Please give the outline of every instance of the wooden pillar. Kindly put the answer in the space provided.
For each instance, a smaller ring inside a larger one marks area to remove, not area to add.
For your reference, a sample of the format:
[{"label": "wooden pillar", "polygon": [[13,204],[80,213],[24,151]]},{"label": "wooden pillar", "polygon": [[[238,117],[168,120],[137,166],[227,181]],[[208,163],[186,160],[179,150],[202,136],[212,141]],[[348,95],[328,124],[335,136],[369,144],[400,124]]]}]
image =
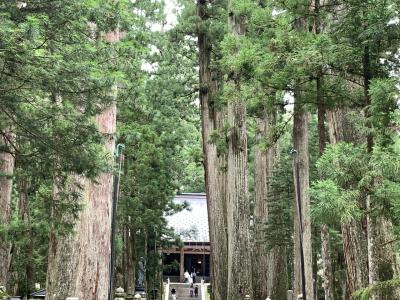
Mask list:
[{"label": "wooden pillar", "polygon": [[180,250],[180,281],[183,282],[184,282],[184,248],[183,246]]}]

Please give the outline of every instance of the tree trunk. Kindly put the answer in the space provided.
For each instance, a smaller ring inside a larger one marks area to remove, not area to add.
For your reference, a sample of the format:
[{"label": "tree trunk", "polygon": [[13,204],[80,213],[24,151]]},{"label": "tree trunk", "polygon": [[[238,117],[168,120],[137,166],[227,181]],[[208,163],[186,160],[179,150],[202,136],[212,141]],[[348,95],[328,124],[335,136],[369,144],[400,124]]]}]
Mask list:
[{"label": "tree trunk", "polygon": [[[377,281],[384,281],[399,277],[399,268],[397,259],[396,254],[396,249],[394,241],[396,240],[395,236],[392,222],[383,216],[378,216],[375,222],[376,231],[374,235],[375,236],[374,253],[375,253],[377,262],[378,262],[376,271],[377,273]],[[400,293],[399,289],[393,289],[381,294],[379,299],[400,299]]]},{"label": "tree trunk", "polygon": [[236,299],[248,293],[252,298],[251,264],[250,249],[249,218],[249,207],[247,185],[247,153],[246,110],[245,103],[235,99],[228,104],[228,122],[232,127],[229,139],[228,160],[228,179],[227,188],[228,204],[227,208],[228,240],[228,299]]},{"label": "tree trunk", "polygon": [[[48,262],[46,281],[46,299],[63,299],[71,296],[75,296],[76,291],[75,286],[77,280],[77,275],[76,271],[78,267],[78,262],[77,258],[79,254],[80,248],[79,242],[77,238],[79,225],[79,220],[76,222],[74,232],[68,235],[61,236],[56,232],[54,224],[51,226],[49,239]],[[53,192],[53,198],[52,202],[53,206],[51,210],[51,216],[53,220],[61,219],[57,221],[69,222],[73,220],[72,216],[65,214],[59,215],[55,208],[56,202],[59,201],[60,185],[58,177],[54,175]],[[84,184],[84,179],[81,177],[81,183]]]},{"label": "tree trunk", "polygon": [[[333,300],[334,298],[332,264],[331,258],[330,235],[328,226],[325,224],[323,224],[320,229],[321,233],[321,249],[323,268],[323,286],[324,290],[325,300]],[[325,105],[322,88],[323,81],[322,80],[322,75],[318,74],[316,81],[316,86],[318,118],[318,126],[319,148],[319,156],[322,156],[325,149],[326,143],[326,132],[325,124],[326,112]],[[319,1],[317,0],[314,2],[317,4],[316,7],[319,7]],[[316,33],[320,32],[317,25],[316,27]],[[321,175],[320,174],[320,179],[323,179]]]},{"label": "tree trunk", "polygon": [[[107,299],[110,270],[110,257],[111,247],[110,243],[111,225],[111,218],[113,182],[113,176],[112,172],[104,172],[88,184],[87,198],[89,202],[82,213],[79,233],[81,249],[79,259],[78,270],[77,295],[80,299]],[[116,105],[114,104],[96,117],[96,121],[99,127],[100,132],[109,137],[105,145],[111,156],[115,148],[116,116]]]},{"label": "tree trunk", "polygon": [[28,182],[26,178],[21,178],[19,185],[19,198],[18,209],[20,218],[23,222],[26,229],[28,244],[21,249],[24,254],[25,258],[25,268],[26,288],[29,292],[33,286],[34,282],[34,273],[32,257],[33,251],[32,241],[33,239],[31,224],[30,213],[28,205]]},{"label": "tree trunk", "polygon": [[296,200],[295,206],[294,231],[294,292],[296,296],[302,293],[302,272],[301,251],[303,251],[304,263],[305,286],[306,298],[310,300],[314,299],[312,260],[311,222],[310,217],[310,202],[308,190],[309,188],[309,161],[308,138],[308,132],[309,114],[305,109],[298,92],[295,96],[293,131],[293,144],[296,151],[293,167],[294,171],[294,181]]},{"label": "tree trunk", "polygon": [[[13,183],[12,177],[14,170],[14,157],[12,154],[12,148],[10,144],[14,139],[13,134],[7,129],[0,137],[0,208],[0,224],[4,226],[9,225],[11,218],[12,187]],[[11,260],[11,244],[6,237],[0,234],[0,286],[8,287],[9,271]]]},{"label": "tree trunk", "polygon": [[[355,291],[367,285],[368,283],[368,261],[367,257],[368,253],[367,248],[367,238],[362,225],[361,221],[354,220],[341,225],[343,242],[343,247],[346,269],[346,297],[350,297]],[[346,142],[359,143],[362,139],[352,126],[346,110],[342,108],[336,108],[327,112],[327,119],[331,144],[335,144],[339,142]]]},{"label": "tree trunk", "polygon": [[[375,259],[377,258],[375,246],[376,236],[375,237],[376,229],[376,218],[373,216],[371,216],[371,208],[372,210],[371,201],[371,195],[366,196],[366,208],[368,213],[366,218],[367,230],[367,239],[368,261],[368,281],[369,285],[373,285],[378,279],[378,269],[377,271],[378,261]],[[373,294],[371,298],[373,300],[377,300],[379,299],[377,294]]]},{"label": "tree trunk", "polygon": [[[113,179],[112,171],[100,173],[94,180],[77,179],[84,183],[83,202],[84,207],[74,228],[74,233],[67,236],[57,237],[52,230],[49,243],[49,256],[46,289],[46,299],[56,300],[68,297],[77,297],[81,299],[96,300],[107,299],[108,295],[110,268],[111,240],[111,226]],[[106,141],[104,146],[112,158],[115,147],[116,117],[116,105],[115,102],[94,118],[100,133],[104,134]],[[119,41],[119,31],[107,33],[105,39],[111,42]]]},{"label": "tree trunk", "polygon": [[[218,153],[216,143],[211,139],[214,132],[222,129],[224,121],[224,112],[217,109],[214,105],[215,96],[218,90],[218,82],[212,77],[217,75],[212,73],[210,65],[211,59],[211,52],[212,46],[206,32],[200,31],[198,35],[199,59],[199,71],[200,89],[199,96],[201,107],[202,129],[202,136],[204,160],[205,177],[207,196],[207,200],[211,254],[211,273],[212,295],[214,300],[227,300],[227,235],[225,185],[226,181],[226,160],[225,155]],[[198,0],[197,5],[197,15],[203,20],[208,19],[207,5],[205,1]]]},{"label": "tree trunk", "polygon": [[162,250],[163,249],[159,248],[157,250],[157,256],[158,254],[157,261],[157,270],[156,285],[158,282],[158,286],[157,284],[156,287],[158,290],[158,295],[157,293],[158,298],[156,299],[161,300],[163,299],[163,286],[164,288],[163,281],[163,255]]},{"label": "tree trunk", "polygon": [[[286,252],[284,248],[277,246],[270,250],[268,250],[265,244],[265,224],[268,220],[270,185],[270,180],[272,177],[273,170],[276,159],[276,145],[274,144],[268,150],[264,150],[256,146],[255,155],[255,171],[254,175],[255,191],[254,216],[254,243],[253,250],[252,261],[254,300],[265,300],[268,296],[274,299],[282,299],[286,297],[287,285],[287,273]],[[265,117],[257,119],[257,129],[256,139],[258,143],[266,139],[271,129],[275,122],[276,117],[274,113],[266,114]]]},{"label": "tree trunk", "polygon": [[[228,288],[227,299],[242,299],[246,294],[253,298],[251,261],[249,221],[250,217],[248,193],[247,180],[247,143],[246,114],[246,102],[240,98],[240,74],[233,72],[229,75],[230,79],[229,83],[235,90],[234,94],[228,102],[227,114],[229,127],[227,167],[227,195],[228,199],[227,204],[228,246]],[[243,17],[234,15],[236,14],[230,9],[232,4],[229,0],[229,17],[228,21],[230,32],[236,39],[240,39],[245,33]]]},{"label": "tree trunk", "polygon": [[[254,179],[254,230],[253,237],[254,241],[253,250],[252,261],[254,300],[265,300],[268,296],[268,288],[267,281],[270,275],[268,271],[269,255],[265,242],[264,226],[268,218],[268,201],[269,179],[271,176],[274,161],[276,153],[276,146],[266,151],[256,144],[255,154]],[[268,133],[269,121],[266,117],[256,119],[257,124],[256,143],[259,143],[265,139]]]},{"label": "tree trunk", "polygon": [[367,244],[365,232],[363,231],[361,222],[354,220],[342,225],[343,250],[347,269],[346,272],[346,287],[347,291],[346,293],[348,298],[357,290],[366,286],[368,282],[368,274]]},{"label": "tree trunk", "polygon": [[124,225],[124,263],[123,268],[124,272],[123,276],[124,280],[124,288],[126,292],[131,293],[133,294],[134,290],[134,277],[133,270],[134,272],[133,259],[133,253],[132,249],[133,245],[133,238],[132,233],[129,231],[129,227],[126,225]]},{"label": "tree trunk", "polygon": [[288,277],[286,249],[284,246],[275,246],[269,253],[268,273],[267,276],[268,296],[272,299],[285,299],[287,295],[288,283]]},{"label": "tree trunk", "polygon": [[334,300],[333,282],[332,263],[331,258],[330,237],[328,225],[324,224],[321,227],[321,237],[322,251],[323,273],[323,283],[325,298],[325,300]]}]

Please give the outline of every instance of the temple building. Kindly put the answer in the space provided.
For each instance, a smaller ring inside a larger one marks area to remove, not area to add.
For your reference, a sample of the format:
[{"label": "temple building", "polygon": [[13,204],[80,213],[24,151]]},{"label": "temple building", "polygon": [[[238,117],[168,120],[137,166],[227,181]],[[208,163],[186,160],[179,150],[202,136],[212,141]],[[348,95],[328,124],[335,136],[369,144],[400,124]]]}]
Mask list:
[{"label": "temple building", "polygon": [[189,207],[173,215],[167,217],[168,226],[174,228],[176,234],[180,236],[185,245],[181,248],[177,247],[163,250],[164,256],[164,277],[169,277],[172,282],[184,282],[184,271],[192,272],[195,271],[198,279],[202,278],[207,281],[209,280],[210,268],[210,249],[207,205],[206,194],[202,193],[186,193],[177,195],[174,199],[174,202],[180,204],[186,203]]}]

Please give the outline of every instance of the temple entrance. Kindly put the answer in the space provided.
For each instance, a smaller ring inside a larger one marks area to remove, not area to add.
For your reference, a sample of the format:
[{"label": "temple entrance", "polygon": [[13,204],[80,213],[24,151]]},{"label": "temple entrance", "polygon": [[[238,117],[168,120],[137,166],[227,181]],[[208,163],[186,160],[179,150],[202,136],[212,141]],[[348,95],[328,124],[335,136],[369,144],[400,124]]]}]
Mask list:
[{"label": "temple entrance", "polygon": [[209,254],[186,254],[185,257],[184,269],[188,271],[189,273],[195,271],[197,276],[202,277],[209,277],[210,273],[209,267],[210,265],[209,258]]},{"label": "temple entrance", "polygon": [[185,271],[196,273],[196,282],[200,282],[201,278],[208,282],[210,274],[210,249],[208,223],[207,201],[205,193],[186,193],[178,195],[174,198],[174,203],[187,206],[187,208],[167,217],[168,226],[174,228],[175,234],[181,238],[182,244],[178,245],[173,245],[169,248],[163,249],[164,259],[164,270],[163,274],[165,279],[169,278],[173,282],[184,282],[184,275]]},{"label": "temple entrance", "polygon": [[196,272],[196,281],[199,282],[202,278],[207,282],[209,281],[210,271],[210,259],[209,250],[201,253],[197,252],[195,253],[189,250],[187,254],[185,251],[185,247],[181,249],[174,249],[164,250],[163,273],[165,279],[169,278],[171,282],[184,282],[184,272],[187,271],[190,273],[194,271]]}]

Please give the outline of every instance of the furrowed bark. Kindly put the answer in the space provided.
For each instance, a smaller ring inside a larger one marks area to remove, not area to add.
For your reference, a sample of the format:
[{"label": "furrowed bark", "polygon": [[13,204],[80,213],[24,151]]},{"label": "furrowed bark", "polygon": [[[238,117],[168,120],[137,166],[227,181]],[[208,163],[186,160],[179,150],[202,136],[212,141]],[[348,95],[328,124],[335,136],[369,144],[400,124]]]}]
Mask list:
[{"label": "furrowed bark", "polygon": [[249,221],[249,207],[247,189],[247,153],[246,120],[246,112],[245,103],[233,99],[234,102],[228,104],[228,121],[231,126],[232,131],[229,138],[228,163],[228,182],[227,186],[228,204],[227,208],[228,224],[228,299],[234,299],[245,294],[249,294],[252,298],[251,261],[249,248],[250,246]]},{"label": "furrowed bark", "polygon": [[[10,143],[14,140],[14,136],[11,131],[7,130],[0,135],[0,209],[0,224],[4,226],[9,225],[11,218],[11,212],[12,188],[13,182],[12,178],[14,170],[15,161]],[[4,286],[7,287],[9,278],[9,271],[11,260],[11,243],[7,239],[5,235],[0,234],[0,286]]]},{"label": "furrowed bark", "polygon": [[[275,144],[266,150],[256,147],[255,154],[255,171],[254,175],[255,191],[254,216],[254,242],[252,259],[253,269],[253,278],[254,300],[265,300],[268,296],[274,299],[282,299],[286,297],[287,285],[287,273],[286,252],[284,248],[277,246],[270,250],[268,250],[265,244],[265,236],[264,229],[265,224],[268,220],[270,186],[274,165],[276,161],[276,146]],[[265,113],[265,116],[257,119],[257,133],[256,138],[258,143],[266,139],[271,129],[275,122],[276,117],[274,113]]]},{"label": "furrowed bark", "polygon": [[[200,87],[199,96],[201,107],[202,131],[202,138],[207,199],[211,253],[211,279],[213,300],[227,300],[227,249],[226,199],[225,193],[226,179],[226,159],[224,154],[218,153],[215,141],[212,141],[212,134],[222,129],[225,116],[223,111],[215,107],[214,98],[219,88],[217,79],[212,78],[219,76],[212,73],[210,65],[212,45],[206,32],[200,31],[198,35],[199,59],[199,73]],[[198,0],[197,3],[197,15],[204,21],[208,18],[207,5],[205,1]]]},{"label": "furrowed bark", "polygon": [[[323,284],[325,300],[334,300],[333,285],[333,281],[332,264],[331,257],[330,236],[329,229],[327,225],[323,224],[320,229],[321,235],[321,250],[323,266]],[[318,125],[319,149],[319,155],[322,156],[325,149],[326,144],[325,121],[326,110],[324,101],[322,88],[323,82],[322,75],[318,74],[316,81],[317,95],[317,103]],[[319,7],[319,1],[316,0],[317,6],[315,7]],[[318,34],[318,25],[316,31]]]},{"label": "furrowed bark", "polygon": [[[309,114],[306,110],[301,102],[301,97],[298,92],[295,96],[293,131],[293,142],[294,148],[297,152],[295,155],[293,167],[294,171],[295,192],[296,196],[295,202],[299,201],[300,207],[296,209],[294,216],[294,253],[294,291],[295,295],[302,294],[301,257],[301,248],[300,233],[302,236],[302,241],[304,257],[305,287],[306,299],[314,299],[312,260],[311,222],[310,217],[310,202],[308,190],[309,188],[309,161],[308,138],[308,132]],[[295,207],[298,205],[295,203]],[[302,221],[300,224],[300,218]]]},{"label": "furrowed bark", "polygon": [[[76,297],[80,299],[97,300],[107,299],[108,293],[110,270],[111,238],[112,193],[113,189],[113,175],[111,171],[101,173],[93,180],[79,178],[84,188],[82,198],[83,208],[79,215],[72,234],[60,237],[55,235],[53,230],[50,236],[49,249],[49,257],[46,290],[46,299],[57,300],[69,297]],[[113,157],[115,146],[116,118],[116,104],[113,103],[101,113],[96,116],[95,121],[99,131],[105,138],[104,148]],[[119,41],[119,32],[117,30],[106,34],[105,39],[111,42]]]},{"label": "furrowed bark", "polygon": [[271,299],[285,299],[287,294],[288,284],[288,277],[286,249],[284,246],[276,246],[269,252],[269,258],[267,280],[267,287],[268,294]]},{"label": "furrowed bark", "polygon": [[[107,299],[108,293],[108,286],[110,271],[110,261],[111,247],[110,243],[111,227],[112,194],[113,188],[113,175],[111,171],[102,173],[94,180],[87,184],[85,193],[87,202],[85,203],[86,207],[82,212],[80,219],[80,225],[78,231],[78,237],[80,250],[78,259],[77,278],[75,295],[81,299]],[[116,105],[114,104],[95,118],[101,133],[108,137],[105,147],[111,156],[115,148],[116,110]]]},{"label": "furrowed bark", "polygon": [[[255,189],[254,194],[255,199],[254,206],[254,230],[253,237],[254,241],[252,258],[253,270],[253,278],[254,300],[266,299],[268,295],[268,286],[266,283],[270,275],[268,271],[269,265],[269,254],[264,239],[264,225],[268,218],[268,181],[272,171],[269,166],[274,163],[269,160],[276,154],[274,149],[269,149],[268,152],[263,149],[262,150],[260,145],[256,145],[255,153],[254,180]],[[267,136],[268,121],[267,117],[256,119],[257,125],[257,130],[256,137],[257,143],[261,143]],[[271,155],[267,155],[271,152],[275,152]]]},{"label": "furrowed bark", "polygon": [[[367,238],[361,221],[357,220],[353,220],[349,222],[341,225],[342,236],[343,240],[343,247],[346,269],[346,298],[350,297],[355,291],[366,286],[368,282]],[[329,130],[330,142],[334,144],[341,142],[346,142],[359,143],[361,138],[352,125],[349,119],[348,112],[342,108],[336,108],[327,112],[327,121]]]},{"label": "furrowed bark", "polygon": [[[75,295],[75,284],[77,280],[77,275],[76,271],[78,267],[78,263],[77,258],[80,250],[76,232],[79,225],[79,220],[77,220],[73,233],[63,236],[58,235],[53,225],[50,231],[49,243],[48,262],[46,281],[46,299],[63,299]],[[68,222],[72,221],[73,216],[64,214],[59,216],[54,206],[56,201],[59,201],[60,185],[57,176],[55,176],[53,186],[53,206],[51,214],[53,219],[58,218],[62,221]],[[81,183],[84,184],[84,181],[83,177]],[[84,202],[85,198],[81,201]]]},{"label": "furrowed bark", "polygon": [[[249,249],[250,245],[250,236],[249,223],[250,217],[247,180],[247,151],[246,104],[244,100],[240,98],[240,75],[236,72],[232,72],[229,76],[230,83],[235,90],[234,94],[228,102],[227,114],[229,127],[227,167],[227,214],[228,236],[228,286],[227,299],[240,299],[247,295],[253,298],[251,258]],[[239,40],[245,34],[244,21],[243,16],[237,16],[231,9],[232,4],[230,0],[228,7],[229,15],[228,22],[231,36]]]}]

